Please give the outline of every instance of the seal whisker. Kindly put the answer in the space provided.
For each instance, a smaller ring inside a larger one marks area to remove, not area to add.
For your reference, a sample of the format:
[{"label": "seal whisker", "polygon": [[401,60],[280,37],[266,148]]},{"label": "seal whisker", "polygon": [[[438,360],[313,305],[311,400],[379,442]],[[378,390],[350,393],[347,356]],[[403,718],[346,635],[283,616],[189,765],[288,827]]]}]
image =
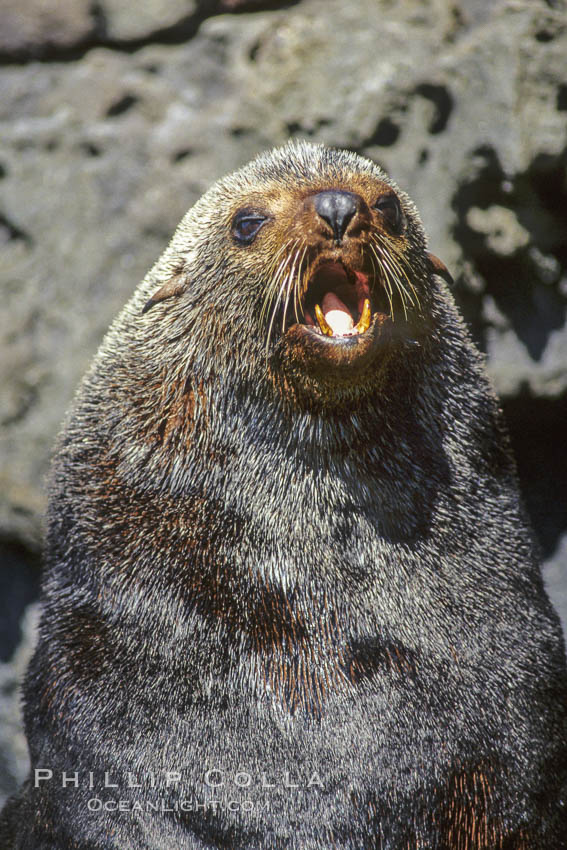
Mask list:
[{"label": "seal whisker", "polygon": [[407,306],[404,286],[400,287],[399,281],[394,269],[391,265],[387,256],[383,251],[383,245],[378,242],[375,243],[378,250],[378,259],[389,283],[389,295],[391,296],[392,310],[393,312],[393,301],[394,289],[396,290],[400,298],[405,319],[407,316]]},{"label": "seal whisker", "polygon": [[397,270],[398,274],[404,278],[411,290],[413,297],[403,285],[399,277],[396,275],[398,285],[402,287],[406,293],[410,303],[421,312],[421,304],[418,293],[406,270],[407,268],[411,274],[412,269],[403,253],[401,253],[396,245],[385,240],[382,233],[375,227],[373,232],[380,247],[385,253],[387,261],[391,263],[392,268]]},{"label": "seal whisker", "polygon": [[288,306],[292,288],[295,290],[295,280],[301,266],[300,252],[301,248],[299,246],[295,252],[292,266],[288,275],[288,279],[285,302],[282,319],[282,333],[284,332]]},{"label": "seal whisker", "polygon": [[[284,266],[289,259],[290,254],[286,251],[293,243],[295,239],[290,238],[282,245],[276,253],[268,269],[268,277],[272,278],[278,275],[281,267]],[[283,253],[283,259],[279,259]],[[277,267],[276,271],[273,270]]]},{"label": "seal whisker", "polygon": [[408,304],[412,306],[417,306],[415,303],[411,294],[405,287],[400,279],[400,272],[402,271],[391,255],[386,255],[384,250],[385,246],[380,244],[382,260],[385,266],[389,268],[391,274],[391,278],[397,290],[402,302],[402,307],[404,311],[404,316],[407,320],[408,314]]},{"label": "seal whisker", "polygon": [[417,292],[411,280],[405,270],[404,265],[408,266],[405,258],[396,251],[392,251],[391,254],[390,259],[393,264],[403,276],[415,297],[415,301],[408,291],[408,296],[412,305],[421,311],[421,303]]},{"label": "seal whisker", "polygon": [[[273,262],[270,266],[268,272],[268,276],[270,280],[263,303],[260,318],[262,322],[264,319],[279,282],[280,276],[283,272],[283,270],[290,259],[290,254],[284,253],[289,246],[293,244],[294,239],[289,239],[277,252]],[[283,252],[284,256],[280,261],[278,265],[277,263],[278,259]],[[277,269],[274,270],[277,264]]]},{"label": "seal whisker", "polygon": [[294,309],[296,320],[299,324],[300,320],[298,310],[301,303],[301,296],[300,296],[303,280],[307,269],[302,270],[302,266],[307,252],[308,246],[305,244],[301,257],[298,268],[296,279],[294,286]]},{"label": "seal whisker", "polygon": [[[294,256],[293,252],[287,253],[280,262],[276,271],[269,284],[261,313],[261,317],[262,321],[271,308],[271,315],[268,333],[268,337],[266,345],[269,345],[269,340],[273,323],[277,312],[278,302],[285,288],[285,282],[287,275],[286,268],[292,261]],[[295,240],[291,239],[286,242],[286,247],[292,246]]]},{"label": "seal whisker", "polygon": [[391,318],[395,320],[392,296],[392,289],[388,271],[383,265],[376,251],[374,244],[372,242],[368,244],[371,252],[370,257],[374,272],[375,277],[377,278],[377,272],[373,258],[375,258],[383,275],[384,290],[385,290],[389,305]]},{"label": "seal whisker", "polygon": [[402,308],[404,312],[404,318],[407,319],[408,315],[408,300],[411,305],[413,303],[408,292],[401,282],[399,276],[396,272],[398,271],[391,262],[390,256],[385,262],[387,263],[392,275],[392,280],[397,290],[402,302]]},{"label": "seal whisker", "polygon": [[295,270],[297,265],[297,261],[299,257],[299,251],[298,249],[294,255],[293,263],[288,273],[286,280],[286,292],[284,306],[282,316],[282,333],[284,332],[287,312],[291,291],[295,274]]},{"label": "seal whisker", "polygon": [[[282,269],[283,278],[281,285],[273,301],[273,307],[266,340],[266,357],[268,350],[274,323],[280,299],[286,287],[286,284],[290,275],[289,269],[287,274],[283,274],[283,270],[285,269],[285,264]],[[286,258],[286,265],[291,260],[292,265],[294,265],[297,251]]]}]

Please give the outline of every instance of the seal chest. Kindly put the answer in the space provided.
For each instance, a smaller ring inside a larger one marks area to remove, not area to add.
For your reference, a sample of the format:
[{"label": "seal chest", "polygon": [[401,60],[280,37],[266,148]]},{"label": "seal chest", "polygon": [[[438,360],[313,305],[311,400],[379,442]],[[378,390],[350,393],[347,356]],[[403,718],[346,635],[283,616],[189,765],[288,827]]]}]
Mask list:
[{"label": "seal chest", "polygon": [[[25,787],[4,818],[20,846],[112,848],[434,848],[561,848],[567,830],[561,798],[567,760],[565,727],[566,677],[560,628],[544,591],[518,492],[515,469],[497,401],[451,297],[444,264],[429,252],[414,204],[376,165],[354,154],[297,142],[268,153],[213,186],[183,219],[168,248],[112,326],[79,390],[59,441],[51,477],[41,635],[26,683],[26,723],[33,769],[49,769],[53,777]],[[69,789],[56,779],[70,769],[93,780]],[[94,784],[104,805],[89,809]],[[116,779],[112,792],[103,782],[107,771]]]}]

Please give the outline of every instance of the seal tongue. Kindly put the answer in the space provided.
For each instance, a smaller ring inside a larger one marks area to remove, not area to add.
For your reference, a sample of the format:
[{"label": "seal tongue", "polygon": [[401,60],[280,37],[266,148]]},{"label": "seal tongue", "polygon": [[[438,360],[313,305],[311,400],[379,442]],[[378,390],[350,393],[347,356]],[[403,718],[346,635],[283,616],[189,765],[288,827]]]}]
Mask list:
[{"label": "seal tongue", "polygon": [[332,292],[327,292],[324,297],[321,304],[321,308],[326,321],[332,330],[334,335],[343,335],[349,332],[353,329],[354,325],[353,319],[349,310],[337,295]]}]

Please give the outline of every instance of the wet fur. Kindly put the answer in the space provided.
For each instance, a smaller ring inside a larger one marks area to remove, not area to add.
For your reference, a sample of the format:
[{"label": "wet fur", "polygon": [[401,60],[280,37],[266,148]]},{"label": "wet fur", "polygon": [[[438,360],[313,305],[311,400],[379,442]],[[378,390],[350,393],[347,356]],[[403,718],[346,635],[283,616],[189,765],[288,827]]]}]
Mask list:
[{"label": "wet fur", "polygon": [[[353,174],[389,182],[375,165],[352,154],[297,143],[264,156],[212,188],[184,218],[170,245],[110,330],[76,397],[58,445],[51,478],[40,640],[25,685],[26,725],[33,767],[110,774],[121,787],[97,795],[135,800],[216,797],[220,810],[145,814],[89,813],[85,803],[98,791],[27,784],[4,814],[5,846],[25,850],[107,850],[239,848],[444,850],[558,850],[565,847],[566,718],[567,692],[563,644],[558,620],[546,596],[518,492],[516,473],[497,401],[443,279],[427,265],[425,239],[414,205],[400,192],[408,222],[407,251],[412,255],[424,323],[420,347],[393,340],[381,368],[352,385],[307,379],[278,334],[266,358],[263,269],[226,240],[234,207],[251,193],[330,183]],[[207,789],[202,778],[209,767],[254,774],[251,787]],[[158,788],[127,789],[127,772],[157,775]],[[259,817],[223,808],[232,799],[259,801]],[[163,788],[162,769],[183,772],[183,791]],[[300,788],[283,788],[286,769]],[[277,788],[260,788],[261,773]],[[324,784],[306,787],[315,772]]]}]

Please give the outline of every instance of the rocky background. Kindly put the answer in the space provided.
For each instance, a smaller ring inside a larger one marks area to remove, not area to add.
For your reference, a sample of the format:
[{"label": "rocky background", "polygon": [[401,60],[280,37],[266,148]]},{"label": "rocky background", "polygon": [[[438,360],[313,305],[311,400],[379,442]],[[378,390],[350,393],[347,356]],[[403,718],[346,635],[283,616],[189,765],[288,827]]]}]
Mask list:
[{"label": "rocky background", "polygon": [[509,421],[525,498],[541,546],[547,584],[565,623],[567,619],[567,122],[567,9],[562,0],[306,0],[297,3],[185,0],[4,0],[0,10],[0,237],[2,252],[0,483],[0,798],[26,774],[25,745],[20,729],[17,684],[28,658],[36,620],[45,473],[54,436],[76,385],[111,320],[167,242],[181,216],[211,182],[264,149],[296,135],[355,150],[377,160],[416,200],[433,248],[454,273],[456,297],[483,351]]}]

